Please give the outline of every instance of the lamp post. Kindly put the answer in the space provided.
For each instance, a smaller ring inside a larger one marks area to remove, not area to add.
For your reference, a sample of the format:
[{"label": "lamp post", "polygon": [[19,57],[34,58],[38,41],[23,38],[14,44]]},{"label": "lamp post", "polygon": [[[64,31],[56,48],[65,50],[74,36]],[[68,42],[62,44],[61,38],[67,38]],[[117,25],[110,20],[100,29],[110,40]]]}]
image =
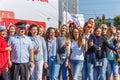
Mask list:
[{"label": "lamp post", "polygon": [[50,28],[50,22],[51,18],[49,17],[46,18],[47,20],[46,30],[49,26]]}]

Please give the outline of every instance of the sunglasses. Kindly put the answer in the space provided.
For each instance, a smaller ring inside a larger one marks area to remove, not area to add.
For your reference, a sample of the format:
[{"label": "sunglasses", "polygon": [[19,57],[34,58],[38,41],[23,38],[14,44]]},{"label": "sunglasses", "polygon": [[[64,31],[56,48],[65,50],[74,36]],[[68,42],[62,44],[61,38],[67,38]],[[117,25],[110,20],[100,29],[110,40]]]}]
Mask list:
[{"label": "sunglasses", "polygon": [[107,30],[107,28],[102,27],[102,29]]},{"label": "sunglasses", "polygon": [[117,32],[116,34],[120,34],[120,33]]},{"label": "sunglasses", "polygon": [[87,28],[92,28],[92,26],[87,26]]},{"label": "sunglasses", "polygon": [[22,31],[24,29],[25,31],[25,27],[19,27]]}]

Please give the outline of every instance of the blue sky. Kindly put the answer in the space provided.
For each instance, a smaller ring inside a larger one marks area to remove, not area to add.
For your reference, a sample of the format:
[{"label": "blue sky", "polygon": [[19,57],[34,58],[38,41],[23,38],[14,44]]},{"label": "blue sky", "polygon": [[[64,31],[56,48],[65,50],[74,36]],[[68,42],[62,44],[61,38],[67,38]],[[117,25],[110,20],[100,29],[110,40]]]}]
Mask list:
[{"label": "blue sky", "polygon": [[120,15],[120,0],[79,0],[79,12],[80,14],[84,14],[85,20],[86,20],[91,17],[95,18],[98,17],[96,16],[101,17],[103,13],[106,17],[107,18],[113,18],[118,15]]}]

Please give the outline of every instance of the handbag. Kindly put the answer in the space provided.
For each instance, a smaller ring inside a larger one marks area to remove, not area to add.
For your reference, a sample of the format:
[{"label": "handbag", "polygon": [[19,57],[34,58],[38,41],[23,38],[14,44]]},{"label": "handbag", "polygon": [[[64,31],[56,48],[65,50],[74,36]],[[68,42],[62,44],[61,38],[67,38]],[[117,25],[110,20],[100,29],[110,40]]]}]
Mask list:
[{"label": "handbag", "polygon": [[103,66],[103,62],[102,61],[98,61],[98,59],[95,63],[95,67],[102,67]]}]

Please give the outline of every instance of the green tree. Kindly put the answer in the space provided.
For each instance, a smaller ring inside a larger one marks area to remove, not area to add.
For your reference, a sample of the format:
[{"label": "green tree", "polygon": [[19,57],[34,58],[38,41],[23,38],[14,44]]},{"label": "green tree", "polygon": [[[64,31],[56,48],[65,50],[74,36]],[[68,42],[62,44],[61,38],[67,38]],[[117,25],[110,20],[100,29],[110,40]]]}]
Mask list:
[{"label": "green tree", "polygon": [[103,23],[102,19],[99,19],[97,25],[96,23],[97,27],[100,27]]},{"label": "green tree", "polygon": [[103,13],[102,18],[96,17],[96,26],[99,27],[103,24],[106,24],[106,19],[104,14]]},{"label": "green tree", "polygon": [[120,29],[120,15],[115,17],[114,18],[114,25],[118,28]]},{"label": "green tree", "polygon": [[102,23],[105,24],[106,24],[106,18],[104,14],[102,16]]}]

